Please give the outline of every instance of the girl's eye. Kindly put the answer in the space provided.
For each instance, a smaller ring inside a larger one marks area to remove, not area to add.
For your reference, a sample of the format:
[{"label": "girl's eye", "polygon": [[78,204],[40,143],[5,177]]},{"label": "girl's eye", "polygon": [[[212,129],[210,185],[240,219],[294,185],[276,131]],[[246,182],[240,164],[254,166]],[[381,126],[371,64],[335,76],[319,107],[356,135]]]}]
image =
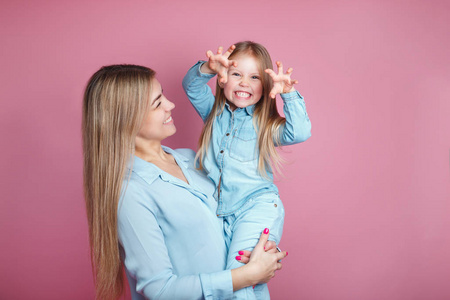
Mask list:
[{"label": "girl's eye", "polygon": [[156,107],[157,108],[161,105],[161,101],[159,102],[158,103]]},{"label": "girl's eye", "polygon": [[253,79],[259,80],[260,79],[259,76],[252,76],[252,80]]},{"label": "girl's eye", "polygon": [[240,74],[235,72],[231,74],[233,75],[231,76],[240,76]]}]

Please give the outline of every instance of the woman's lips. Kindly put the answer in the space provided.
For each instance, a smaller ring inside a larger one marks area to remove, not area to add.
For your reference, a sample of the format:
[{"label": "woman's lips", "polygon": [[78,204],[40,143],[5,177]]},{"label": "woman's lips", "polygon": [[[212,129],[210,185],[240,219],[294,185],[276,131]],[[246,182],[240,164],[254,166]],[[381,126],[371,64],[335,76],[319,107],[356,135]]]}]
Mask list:
[{"label": "woman's lips", "polygon": [[163,122],[163,124],[166,124],[172,121],[172,117],[170,116],[168,119]]}]

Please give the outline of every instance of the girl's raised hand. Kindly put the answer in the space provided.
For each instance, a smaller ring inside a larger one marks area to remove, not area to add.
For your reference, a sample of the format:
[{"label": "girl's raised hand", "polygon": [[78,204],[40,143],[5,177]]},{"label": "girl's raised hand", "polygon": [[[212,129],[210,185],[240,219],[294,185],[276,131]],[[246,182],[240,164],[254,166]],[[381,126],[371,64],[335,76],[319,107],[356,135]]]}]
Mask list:
[{"label": "girl's raised hand", "polygon": [[266,69],[265,72],[271,76],[273,80],[273,87],[270,92],[270,96],[273,100],[277,94],[291,92],[295,90],[294,85],[299,81],[291,79],[291,75],[293,71],[292,67],[287,70],[283,75],[283,66],[281,62],[277,60],[278,75],[272,69]]},{"label": "girl's raised hand", "polygon": [[201,71],[206,71],[206,73],[213,73],[218,75],[218,79],[219,83],[226,83],[228,75],[228,68],[231,66],[237,66],[237,62],[232,60],[228,59],[231,54],[235,49],[235,45],[231,45],[225,53],[223,53],[223,47],[219,47],[216,55],[210,50],[207,51],[206,55],[208,58],[208,62],[203,65],[207,69]]}]

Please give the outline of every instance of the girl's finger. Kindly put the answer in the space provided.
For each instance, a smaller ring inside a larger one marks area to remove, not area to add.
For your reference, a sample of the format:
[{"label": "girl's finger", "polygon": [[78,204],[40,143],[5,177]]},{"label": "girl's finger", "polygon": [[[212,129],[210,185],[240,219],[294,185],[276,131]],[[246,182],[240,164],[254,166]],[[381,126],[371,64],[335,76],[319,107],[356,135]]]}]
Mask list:
[{"label": "girl's finger", "polygon": [[223,48],[222,46],[219,46],[217,52],[217,54],[222,54]]},{"label": "girl's finger", "polygon": [[273,80],[277,75],[272,69],[266,69],[265,71],[268,75],[272,77]]},{"label": "girl's finger", "polygon": [[235,49],[235,45],[231,45],[228,49],[224,54],[225,57],[228,58],[234,50]]},{"label": "girl's finger", "polygon": [[206,55],[208,58],[212,58],[210,57],[213,56],[213,52],[210,50],[209,49],[206,53]]},{"label": "girl's finger", "polygon": [[220,75],[220,82],[224,84],[227,82],[227,73],[225,72],[221,72]]},{"label": "girl's finger", "polygon": [[279,76],[281,74],[283,74],[283,63],[282,65],[281,61],[277,61],[276,63],[278,68],[278,72]]},{"label": "girl's finger", "polygon": [[282,264],[281,263],[277,263],[277,270],[281,270],[282,268]]},{"label": "girl's finger", "polygon": [[238,65],[237,61],[233,60],[229,60],[228,63],[229,61],[229,66],[237,67]]},{"label": "girl's finger", "polygon": [[288,70],[286,72],[287,75],[289,75],[293,72],[293,68],[288,68]]}]

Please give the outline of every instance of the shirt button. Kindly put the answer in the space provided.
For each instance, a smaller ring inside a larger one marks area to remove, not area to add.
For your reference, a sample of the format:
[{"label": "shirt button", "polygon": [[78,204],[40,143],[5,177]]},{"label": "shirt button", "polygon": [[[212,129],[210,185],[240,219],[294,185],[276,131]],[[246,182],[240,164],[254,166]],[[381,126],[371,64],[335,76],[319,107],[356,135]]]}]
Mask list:
[{"label": "shirt button", "polygon": [[220,153],[223,153],[224,151],[225,150],[221,150]]},{"label": "shirt button", "polygon": [[230,134],[231,133],[226,133],[226,136],[229,136]]},{"label": "shirt button", "polygon": [[277,204],[274,204],[274,207],[277,207]]}]

